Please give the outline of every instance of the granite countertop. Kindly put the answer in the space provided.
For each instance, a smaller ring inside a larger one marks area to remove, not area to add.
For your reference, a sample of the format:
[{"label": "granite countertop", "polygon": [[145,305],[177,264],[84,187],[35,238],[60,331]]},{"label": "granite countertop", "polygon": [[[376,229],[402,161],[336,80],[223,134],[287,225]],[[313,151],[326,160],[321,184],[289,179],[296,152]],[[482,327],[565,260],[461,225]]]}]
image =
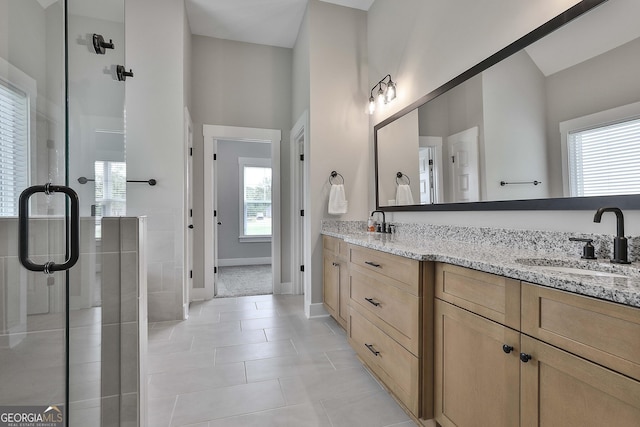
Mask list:
[{"label": "granite countertop", "polygon": [[[452,240],[403,238],[396,235],[377,233],[323,230],[322,234],[344,239],[348,243],[421,261],[437,261],[465,267],[592,297],[636,307],[640,307],[640,262],[635,262],[629,265],[611,264],[608,259],[586,260],[561,254],[483,244],[461,242]],[[607,274],[616,274],[621,275],[615,277],[554,271],[547,268],[552,266],[571,267],[585,267]]]}]

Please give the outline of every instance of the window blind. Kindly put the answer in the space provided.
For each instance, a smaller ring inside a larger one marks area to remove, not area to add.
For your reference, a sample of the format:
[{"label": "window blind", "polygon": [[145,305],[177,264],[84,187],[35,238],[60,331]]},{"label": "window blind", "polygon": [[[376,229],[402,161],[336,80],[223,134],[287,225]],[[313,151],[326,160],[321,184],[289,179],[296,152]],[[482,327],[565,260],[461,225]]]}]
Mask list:
[{"label": "window blind", "polygon": [[28,186],[28,151],[29,129],[29,115],[28,98],[26,94],[0,79],[0,216],[18,216],[18,201],[20,193]]},{"label": "window blind", "polygon": [[594,196],[640,194],[640,118],[634,119],[580,131],[568,132],[569,173],[571,196]]}]

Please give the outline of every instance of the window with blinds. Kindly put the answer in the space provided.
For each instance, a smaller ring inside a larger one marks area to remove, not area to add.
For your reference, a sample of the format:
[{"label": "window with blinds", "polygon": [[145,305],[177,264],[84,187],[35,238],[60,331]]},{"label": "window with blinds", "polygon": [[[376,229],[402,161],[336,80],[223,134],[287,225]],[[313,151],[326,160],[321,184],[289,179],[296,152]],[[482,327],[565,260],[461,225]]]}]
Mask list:
[{"label": "window with blinds", "polygon": [[567,134],[567,142],[569,166],[569,180],[571,196],[594,196],[640,194],[640,118],[633,119],[579,131],[572,131]]},{"label": "window with blinds", "polygon": [[18,216],[18,201],[20,193],[28,186],[28,173],[29,113],[28,95],[0,79],[0,216]]}]

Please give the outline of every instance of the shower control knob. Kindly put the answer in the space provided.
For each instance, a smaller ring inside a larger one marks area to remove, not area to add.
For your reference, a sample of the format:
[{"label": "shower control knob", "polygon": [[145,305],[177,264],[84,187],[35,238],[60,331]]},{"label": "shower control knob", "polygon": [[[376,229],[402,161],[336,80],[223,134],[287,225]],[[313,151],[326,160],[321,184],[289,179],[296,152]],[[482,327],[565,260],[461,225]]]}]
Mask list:
[{"label": "shower control knob", "polygon": [[122,65],[117,65],[116,68],[116,72],[118,81],[126,81],[127,76],[128,77],[133,77],[134,75],[131,69],[127,72],[124,66]]},{"label": "shower control knob", "polygon": [[114,49],[113,40],[110,39],[108,43],[107,43],[102,35],[98,34],[93,34],[92,39],[93,47],[96,54],[104,55],[107,49]]}]

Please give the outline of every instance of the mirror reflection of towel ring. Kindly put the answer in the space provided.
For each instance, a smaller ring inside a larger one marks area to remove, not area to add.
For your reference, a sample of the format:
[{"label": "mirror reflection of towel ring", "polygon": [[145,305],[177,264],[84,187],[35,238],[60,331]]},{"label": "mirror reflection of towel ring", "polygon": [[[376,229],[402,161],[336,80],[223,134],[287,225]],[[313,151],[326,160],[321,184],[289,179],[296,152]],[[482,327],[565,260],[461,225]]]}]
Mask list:
[{"label": "mirror reflection of towel ring", "polygon": [[400,182],[398,180],[404,177],[405,178],[406,178],[408,184],[410,185],[410,179],[407,175],[402,173],[403,172],[397,172],[396,177],[396,184],[399,185],[400,185]]},{"label": "mirror reflection of towel ring", "polygon": [[342,184],[344,184],[345,181],[343,176],[339,173],[335,171],[332,171],[329,178],[329,183],[334,186],[334,181],[333,183],[332,178],[335,178],[339,176],[342,180]]}]

